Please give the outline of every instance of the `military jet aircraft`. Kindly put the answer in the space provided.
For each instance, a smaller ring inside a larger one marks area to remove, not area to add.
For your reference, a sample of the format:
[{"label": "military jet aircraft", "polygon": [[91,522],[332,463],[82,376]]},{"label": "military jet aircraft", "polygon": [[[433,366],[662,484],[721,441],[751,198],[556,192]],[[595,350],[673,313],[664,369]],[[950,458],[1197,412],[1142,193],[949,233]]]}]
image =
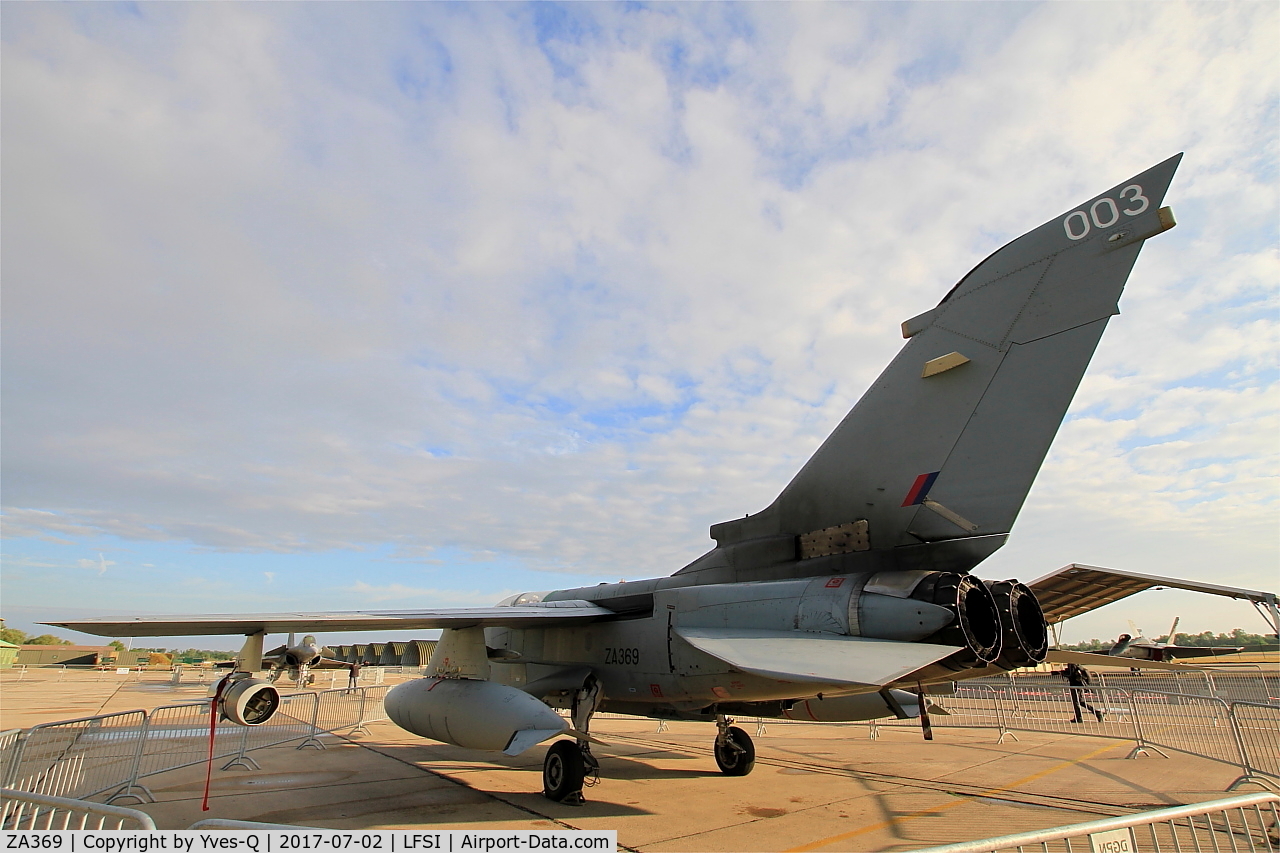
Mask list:
[{"label": "military jet aircraft", "polygon": [[[337,668],[350,669],[352,664],[348,662],[325,657],[323,653],[329,650],[321,646],[314,635],[308,634],[304,636],[301,643],[295,642],[295,634],[291,633],[286,643],[262,654],[262,663],[271,665],[266,678],[269,683],[276,683],[283,675],[288,675],[298,687],[304,686],[310,682],[310,673],[312,669],[333,669]],[[218,666],[238,667],[238,661],[229,661]]]},{"label": "military jet aircraft", "polygon": [[461,746],[516,754],[560,734],[544,758],[544,794],[559,801],[580,801],[584,774],[597,770],[588,726],[595,711],[715,723],[714,756],[724,774],[745,775],[753,768],[754,746],[732,715],[780,717],[800,705],[827,721],[910,715],[933,685],[1040,662],[1047,654],[1046,620],[1033,592],[1019,581],[981,581],[969,572],[1004,544],[1146,240],[1175,226],[1170,208],[1160,206],[1182,155],[1177,155],[1069,209],[999,249],[962,278],[935,307],[902,323],[903,349],[772,504],[761,511],[711,526],[714,547],[669,577],[515,596],[492,608],[229,615],[80,620],[49,624],[105,636],[245,634],[240,664],[214,700],[231,721],[252,725],[269,720],[280,700],[273,686],[258,680],[264,634],[313,629],[340,631],[443,628],[427,677],[397,685],[384,701],[390,719],[412,733]]},{"label": "military jet aircraft", "polygon": [[1180,658],[1195,658],[1216,656],[1237,653],[1243,651],[1243,646],[1179,646],[1175,644],[1177,624],[1180,618],[1175,618],[1168,640],[1163,642],[1149,640],[1140,634],[1136,638],[1128,633],[1122,633],[1112,647],[1105,653],[1110,656],[1127,658],[1144,661],[1173,661]]}]

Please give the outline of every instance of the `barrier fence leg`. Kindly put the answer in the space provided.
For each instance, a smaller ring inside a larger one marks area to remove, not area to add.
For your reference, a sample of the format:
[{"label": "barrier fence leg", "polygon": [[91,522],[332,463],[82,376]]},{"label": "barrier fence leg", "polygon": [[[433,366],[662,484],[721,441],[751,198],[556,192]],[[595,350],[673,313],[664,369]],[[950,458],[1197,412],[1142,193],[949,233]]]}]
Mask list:
[{"label": "barrier fence leg", "polygon": [[150,729],[150,715],[144,715],[142,723],[137,732],[137,741],[130,768],[128,781],[119,789],[104,801],[110,806],[118,799],[129,797],[141,802],[154,803],[155,799],[151,791],[145,786],[137,783],[141,762]]},{"label": "barrier fence leg", "polygon": [[324,743],[318,737],[319,730],[318,725],[319,702],[320,694],[312,692],[308,694],[313,698],[313,706],[311,718],[309,725],[310,731],[308,735],[297,748],[300,750],[310,746],[322,750],[326,748]]},{"label": "barrier fence leg", "polygon": [[366,701],[368,688],[359,688],[359,699],[357,723],[350,733],[352,735],[361,734],[366,736],[372,734],[366,725]]},{"label": "barrier fence leg", "polygon": [[1234,791],[1240,786],[1247,784],[1255,784],[1267,791],[1280,792],[1280,786],[1273,780],[1267,778],[1253,769],[1251,760],[1241,732],[1237,716],[1235,702],[1229,706],[1228,714],[1234,739],[1240,759],[1242,774],[1228,786],[1227,791]]},{"label": "barrier fence leg", "polygon": [[999,734],[996,744],[1003,744],[1007,736],[1016,742],[1020,742],[1018,738],[1007,726],[1004,713],[1003,704],[1001,700],[1001,694],[992,688],[992,697],[996,712]]},{"label": "barrier fence leg", "polygon": [[18,777],[25,751],[27,733],[23,733],[18,742],[10,757],[8,766],[4,771],[4,777],[0,779],[3,783],[3,787],[11,788],[14,787]]},{"label": "barrier fence leg", "polygon": [[261,768],[255,760],[247,755],[247,743],[250,731],[250,727],[243,727],[242,735],[239,749],[237,755],[221,768],[224,771],[236,768],[248,770],[261,770]]},{"label": "barrier fence leg", "polygon": [[1170,757],[1158,748],[1146,743],[1141,720],[1138,710],[1138,705],[1134,700],[1132,692],[1127,692],[1130,715],[1133,722],[1135,746],[1126,757],[1130,759],[1135,759],[1141,755],[1147,755],[1152,752],[1166,758]]}]

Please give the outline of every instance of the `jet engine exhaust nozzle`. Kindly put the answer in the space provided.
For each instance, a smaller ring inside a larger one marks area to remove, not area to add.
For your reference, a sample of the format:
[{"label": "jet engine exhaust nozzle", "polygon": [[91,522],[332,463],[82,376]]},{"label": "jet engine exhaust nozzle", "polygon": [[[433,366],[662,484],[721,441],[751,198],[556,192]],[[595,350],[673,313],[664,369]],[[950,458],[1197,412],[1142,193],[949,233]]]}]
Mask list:
[{"label": "jet engine exhaust nozzle", "polygon": [[1002,652],[993,664],[1007,670],[1036,665],[1044,661],[1048,650],[1048,631],[1045,617],[1033,591],[1024,584],[1012,579],[1004,581],[986,581],[986,586],[991,592],[999,613],[1002,638]]},{"label": "jet engine exhaust nozzle", "polygon": [[910,597],[949,608],[957,614],[957,620],[928,639],[932,642],[966,647],[940,662],[950,669],[957,671],[988,664],[1000,657],[1002,648],[1001,622],[996,602],[988,588],[979,580],[969,575],[952,572],[939,572],[931,574],[917,587]]}]

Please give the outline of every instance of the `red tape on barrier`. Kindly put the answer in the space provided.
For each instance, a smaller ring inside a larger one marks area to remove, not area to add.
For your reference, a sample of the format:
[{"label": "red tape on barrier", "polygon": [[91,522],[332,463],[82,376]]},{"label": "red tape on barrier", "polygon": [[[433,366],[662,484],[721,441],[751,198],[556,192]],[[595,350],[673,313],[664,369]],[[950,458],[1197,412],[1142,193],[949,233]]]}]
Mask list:
[{"label": "red tape on barrier", "polygon": [[230,679],[230,674],[222,679],[219,683],[211,703],[209,743],[206,776],[202,804],[202,811],[209,811],[208,802],[210,791],[212,767],[213,763],[219,706],[223,692]]}]

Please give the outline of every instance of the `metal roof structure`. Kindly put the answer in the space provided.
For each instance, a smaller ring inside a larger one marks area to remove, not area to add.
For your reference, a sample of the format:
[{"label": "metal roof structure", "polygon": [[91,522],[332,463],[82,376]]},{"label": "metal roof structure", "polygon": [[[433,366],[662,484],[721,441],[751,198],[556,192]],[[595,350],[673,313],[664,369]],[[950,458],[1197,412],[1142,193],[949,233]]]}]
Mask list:
[{"label": "metal roof structure", "polygon": [[1030,583],[1050,624],[1054,624],[1149,589],[1175,588],[1250,601],[1272,626],[1272,630],[1280,632],[1280,614],[1277,593],[1239,588],[1169,577],[1158,576],[1072,563]]}]

